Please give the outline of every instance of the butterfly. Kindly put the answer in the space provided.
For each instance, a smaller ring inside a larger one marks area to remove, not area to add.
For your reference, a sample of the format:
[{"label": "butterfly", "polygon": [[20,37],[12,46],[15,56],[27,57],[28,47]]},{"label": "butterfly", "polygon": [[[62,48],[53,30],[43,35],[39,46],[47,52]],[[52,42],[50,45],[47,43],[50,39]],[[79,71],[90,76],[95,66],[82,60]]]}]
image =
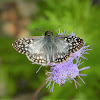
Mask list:
[{"label": "butterfly", "polygon": [[50,63],[54,63],[55,65],[65,61],[70,57],[72,53],[74,53],[79,50],[79,49],[83,47],[84,43],[83,39],[80,38],[76,36],[68,35],[57,35],[53,36],[53,32],[51,31],[46,31],[45,34],[45,36],[35,36],[23,38],[16,40],[12,45],[15,50],[22,54],[26,55],[29,60],[36,64],[39,64],[45,66],[49,64]]}]

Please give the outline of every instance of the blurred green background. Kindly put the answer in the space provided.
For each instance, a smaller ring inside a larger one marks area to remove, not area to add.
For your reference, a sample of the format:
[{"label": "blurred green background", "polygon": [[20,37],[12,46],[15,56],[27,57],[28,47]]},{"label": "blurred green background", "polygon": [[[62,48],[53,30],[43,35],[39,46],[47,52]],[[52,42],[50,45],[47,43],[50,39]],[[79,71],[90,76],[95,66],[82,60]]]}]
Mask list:
[{"label": "blurred green background", "polygon": [[[85,62],[79,68],[89,66],[91,67],[88,70],[81,72],[87,74],[87,76],[82,78],[86,83],[87,84],[83,84],[81,80],[77,80],[81,85],[76,89],[74,85],[74,81],[73,83],[67,82],[66,83],[63,87],[59,87],[58,84],[55,84],[53,93],[51,93],[46,87],[47,83],[39,94],[36,99],[47,100],[52,100],[50,99],[57,100],[55,99],[76,100],[88,100],[92,99],[96,100],[100,100],[100,46],[100,0],[4,0],[0,1],[0,100],[32,100],[32,97],[35,91],[45,79],[45,72],[46,68],[42,67],[40,71],[36,73],[40,65],[35,65],[30,62],[25,56],[25,55],[20,54],[13,49],[12,44],[16,39],[29,36],[41,36],[47,30],[53,30],[54,35],[57,35],[56,31],[58,31],[58,26],[61,25],[60,29],[64,30],[64,29],[68,30],[68,33],[72,33],[72,30],[77,35],[82,38],[86,41],[86,45],[90,45],[89,49],[93,49],[92,50],[88,52],[91,53],[87,55],[83,55],[89,60],[81,60]],[[35,28],[39,28],[36,31]]]}]

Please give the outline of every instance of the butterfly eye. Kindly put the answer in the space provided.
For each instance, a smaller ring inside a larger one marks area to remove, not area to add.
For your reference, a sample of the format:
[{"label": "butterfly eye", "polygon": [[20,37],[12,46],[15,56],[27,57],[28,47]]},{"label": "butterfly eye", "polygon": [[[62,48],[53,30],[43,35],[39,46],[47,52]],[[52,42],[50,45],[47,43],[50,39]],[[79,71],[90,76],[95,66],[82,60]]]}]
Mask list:
[{"label": "butterfly eye", "polygon": [[46,31],[45,34],[45,36],[52,36],[53,35],[52,31]]}]

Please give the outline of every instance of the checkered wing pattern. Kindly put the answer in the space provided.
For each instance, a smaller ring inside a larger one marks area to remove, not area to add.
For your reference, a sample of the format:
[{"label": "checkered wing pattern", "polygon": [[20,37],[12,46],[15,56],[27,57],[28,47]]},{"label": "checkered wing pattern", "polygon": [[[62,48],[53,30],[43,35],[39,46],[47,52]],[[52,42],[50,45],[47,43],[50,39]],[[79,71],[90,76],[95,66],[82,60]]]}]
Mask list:
[{"label": "checkered wing pattern", "polygon": [[44,36],[42,37],[38,37],[40,36],[34,37],[34,36],[32,37],[19,39],[15,41],[12,45],[14,49],[20,53],[21,53],[26,55],[28,59],[34,63],[43,65],[47,65],[49,63],[54,63],[56,64],[66,61],[70,55],[80,49],[84,44],[84,43],[83,39],[81,39],[77,37],[69,35],[59,35],[55,36],[52,36],[49,38],[50,40]]},{"label": "checkered wing pattern", "polygon": [[84,43],[83,39],[79,38],[75,36],[67,35],[57,35],[59,36],[55,36],[54,39],[55,42],[54,43],[55,47],[54,45],[55,49],[54,47],[55,51],[54,49],[54,56],[53,60],[54,58],[54,63],[58,63],[66,61],[68,58],[69,57],[70,57],[72,53],[74,53],[78,50],[83,47]]},{"label": "checkered wing pattern", "polygon": [[44,40],[44,37],[35,36],[37,37],[32,36],[34,37],[32,37],[19,39],[15,41],[12,45],[14,49],[18,52],[22,54],[25,54],[29,60],[33,62],[33,63],[45,65],[47,63],[46,58],[46,46],[44,45],[45,43],[46,42],[42,40]]}]

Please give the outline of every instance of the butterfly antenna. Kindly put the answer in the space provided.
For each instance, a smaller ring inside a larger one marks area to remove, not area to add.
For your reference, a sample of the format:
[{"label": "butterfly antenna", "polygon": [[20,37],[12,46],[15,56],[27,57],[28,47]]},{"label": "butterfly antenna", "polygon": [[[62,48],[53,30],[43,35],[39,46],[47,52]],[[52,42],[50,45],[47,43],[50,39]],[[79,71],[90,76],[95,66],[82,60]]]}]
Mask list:
[{"label": "butterfly antenna", "polygon": [[41,30],[37,28],[36,28],[33,30],[38,30],[44,32],[46,31]]},{"label": "butterfly antenna", "polygon": [[60,27],[62,27],[60,24],[59,26],[52,30],[53,31]]}]

